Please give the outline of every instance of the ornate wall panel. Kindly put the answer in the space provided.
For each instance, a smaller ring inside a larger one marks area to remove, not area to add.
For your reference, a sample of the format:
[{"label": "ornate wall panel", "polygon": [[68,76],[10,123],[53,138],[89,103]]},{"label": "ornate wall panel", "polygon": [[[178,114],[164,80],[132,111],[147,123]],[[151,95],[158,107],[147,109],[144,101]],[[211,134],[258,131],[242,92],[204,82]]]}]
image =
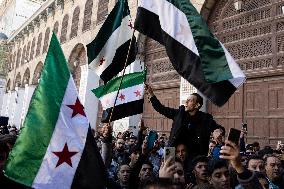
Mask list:
[{"label": "ornate wall panel", "polygon": [[[178,108],[179,104],[179,89],[180,77],[173,67],[168,57],[167,56],[165,48],[157,42],[147,38],[145,42],[145,63],[147,66],[148,75],[147,73],[147,82],[151,84],[154,89],[154,91],[159,100],[165,105],[170,107],[174,107]],[[151,104],[148,99],[145,99],[143,117],[147,126],[160,132],[168,133],[171,129],[172,121],[166,118],[154,110]]]},{"label": "ornate wall panel", "polygon": [[284,0],[275,1],[271,0],[257,0],[243,1],[244,5],[242,11],[236,11],[233,4],[233,0],[218,0],[211,11],[207,21],[211,30],[226,47],[246,74],[248,79],[244,86],[239,89],[223,107],[219,108],[210,103],[208,109],[214,116],[218,122],[224,125],[227,129],[231,127],[240,128],[241,122],[247,122],[249,130],[248,137],[248,142],[258,140],[263,144],[272,144],[276,143],[277,139],[283,139],[284,135],[283,129],[283,125],[284,110],[284,94],[283,90],[284,86],[284,71],[283,67],[284,63],[284,15],[281,8],[284,4]]}]

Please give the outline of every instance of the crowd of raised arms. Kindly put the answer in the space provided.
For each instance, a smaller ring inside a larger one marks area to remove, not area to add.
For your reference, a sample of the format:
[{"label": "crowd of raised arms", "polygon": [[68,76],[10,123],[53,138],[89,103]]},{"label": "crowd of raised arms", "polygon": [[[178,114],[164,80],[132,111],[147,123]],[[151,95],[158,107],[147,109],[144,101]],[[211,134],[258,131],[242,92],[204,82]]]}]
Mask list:
[{"label": "crowd of raised arms", "polygon": [[[210,114],[199,111],[203,101],[202,97],[195,93],[189,96],[185,104],[177,109],[166,107],[162,105],[154,94],[150,86],[146,85],[146,92],[155,110],[162,114],[168,118],[173,120],[173,124],[170,135],[165,134],[149,129],[151,125],[145,125],[142,119],[137,127],[139,129],[136,135],[130,130],[114,134],[111,124],[106,123],[98,130],[93,129],[93,134],[105,165],[108,176],[107,189],[171,188],[176,189],[270,189],[284,189],[284,172],[283,168],[284,162],[284,144],[279,140],[276,147],[267,146],[261,147],[257,141],[251,144],[246,144],[247,128],[242,128],[237,140],[232,140],[228,131],[222,126],[216,123]],[[0,126],[0,160],[1,176],[0,180],[4,178],[3,173],[3,168],[8,155],[14,144],[19,133],[15,127]]]}]

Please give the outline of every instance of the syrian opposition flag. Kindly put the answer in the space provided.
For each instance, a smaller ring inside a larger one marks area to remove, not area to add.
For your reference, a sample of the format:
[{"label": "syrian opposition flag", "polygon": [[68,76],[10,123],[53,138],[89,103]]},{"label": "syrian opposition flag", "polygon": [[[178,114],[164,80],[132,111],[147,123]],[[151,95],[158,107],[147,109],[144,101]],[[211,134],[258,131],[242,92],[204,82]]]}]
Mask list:
[{"label": "syrian opposition flag", "polygon": [[188,81],[215,104],[221,106],[226,103],[230,97],[245,80],[245,76],[235,61],[226,49],[213,35],[210,31],[205,22],[196,10],[189,0],[141,0],[138,9],[135,24],[135,29],[144,34],[165,45],[167,53],[174,67],[180,75]]},{"label": "syrian opposition flag", "polygon": [[[89,67],[90,69],[95,71],[95,72],[105,83],[110,80],[120,72],[124,67],[127,58],[127,65],[128,65],[135,61],[136,53],[136,40],[133,34],[133,26],[131,20],[129,8],[126,0],[119,0],[116,4],[113,10],[111,11],[94,40],[89,44],[87,46],[87,52]],[[128,60],[127,57],[128,53],[129,55]]]},{"label": "syrian opposition flag", "polygon": [[146,76],[146,71],[141,72],[137,72],[124,75],[123,79],[118,95],[117,94],[122,77],[118,77],[113,79],[106,84],[97,88],[92,91],[100,101],[103,107],[102,122],[109,122],[110,117],[115,100],[117,96],[117,98],[113,113],[112,114],[111,121],[113,121],[126,117],[142,113],[143,112],[144,94],[144,84]]},{"label": "syrian opposition flag", "polygon": [[90,189],[97,188],[99,189],[104,188],[106,175],[104,165],[98,150],[93,136],[89,127],[89,123],[82,105],[79,100],[76,88],[72,77],[68,69],[64,54],[54,33],[51,40],[49,49],[41,75],[40,81],[34,93],[24,122],[23,129],[7,160],[4,175],[15,181],[30,187],[38,189],[60,189],[79,188]]}]

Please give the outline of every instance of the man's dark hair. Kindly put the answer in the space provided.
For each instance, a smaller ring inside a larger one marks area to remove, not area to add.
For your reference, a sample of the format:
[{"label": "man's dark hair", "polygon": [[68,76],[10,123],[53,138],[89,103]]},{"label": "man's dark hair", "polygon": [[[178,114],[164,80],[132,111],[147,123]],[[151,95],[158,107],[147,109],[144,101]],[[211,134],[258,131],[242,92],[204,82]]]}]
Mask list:
[{"label": "man's dark hair", "polygon": [[149,161],[147,160],[145,161],[144,161],[142,165],[146,165],[144,164],[151,166],[152,170],[154,168],[153,164]]},{"label": "man's dark hair", "polygon": [[276,158],[280,160],[280,158],[275,154],[266,154],[266,156],[265,154],[263,158],[266,166],[268,158],[272,157],[275,158]]},{"label": "man's dark hair", "polygon": [[225,136],[226,132],[226,130],[222,125],[218,124],[217,125],[218,128],[216,129],[220,129],[222,132],[222,136]]},{"label": "man's dark hair", "polygon": [[203,103],[203,98],[201,97],[202,96],[197,93],[193,93],[190,95],[193,95],[197,97],[196,102],[200,104],[199,109],[202,107]]},{"label": "man's dark hair", "polygon": [[224,167],[228,168],[228,164],[227,161],[226,161],[222,159],[211,159],[208,163],[208,175],[211,176],[213,172],[217,169],[223,168]]},{"label": "man's dark hair", "polygon": [[259,142],[253,142],[252,145],[254,147],[259,147],[260,146]]},{"label": "man's dark hair", "polygon": [[192,164],[193,169],[197,164],[201,162],[208,163],[209,160],[206,156],[202,155],[198,155],[200,156],[196,156],[194,159],[193,157]]},{"label": "man's dark hair", "polygon": [[249,157],[247,161],[247,165],[248,165],[250,160],[263,160],[261,156],[257,155],[253,155]]}]

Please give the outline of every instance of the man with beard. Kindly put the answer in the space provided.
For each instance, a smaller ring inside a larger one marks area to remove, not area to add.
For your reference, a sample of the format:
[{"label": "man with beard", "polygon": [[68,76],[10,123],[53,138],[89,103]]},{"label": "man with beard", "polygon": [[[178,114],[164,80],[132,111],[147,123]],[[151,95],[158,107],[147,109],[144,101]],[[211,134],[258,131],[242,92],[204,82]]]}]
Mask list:
[{"label": "man with beard", "polygon": [[270,181],[281,189],[283,189],[284,187],[284,183],[283,176],[281,172],[282,167],[281,166],[281,162],[279,158],[275,155],[273,154],[269,154],[268,156],[267,154],[264,160],[265,162],[265,168],[266,174]]},{"label": "man with beard", "polygon": [[168,118],[173,120],[168,146],[175,146],[178,144],[183,143],[190,151],[188,154],[188,159],[189,161],[198,155],[208,155],[208,146],[210,138],[211,132],[212,132],[219,127],[213,119],[212,115],[199,111],[203,104],[203,98],[199,94],[195,93],[191,94],[187,99],[184,105],[181,106],[177,109],[163,106],[154,94],[152,88],[146,84],[145,86],[145,90],[149,97],[152,104],[153,108],[161,114]]}]

